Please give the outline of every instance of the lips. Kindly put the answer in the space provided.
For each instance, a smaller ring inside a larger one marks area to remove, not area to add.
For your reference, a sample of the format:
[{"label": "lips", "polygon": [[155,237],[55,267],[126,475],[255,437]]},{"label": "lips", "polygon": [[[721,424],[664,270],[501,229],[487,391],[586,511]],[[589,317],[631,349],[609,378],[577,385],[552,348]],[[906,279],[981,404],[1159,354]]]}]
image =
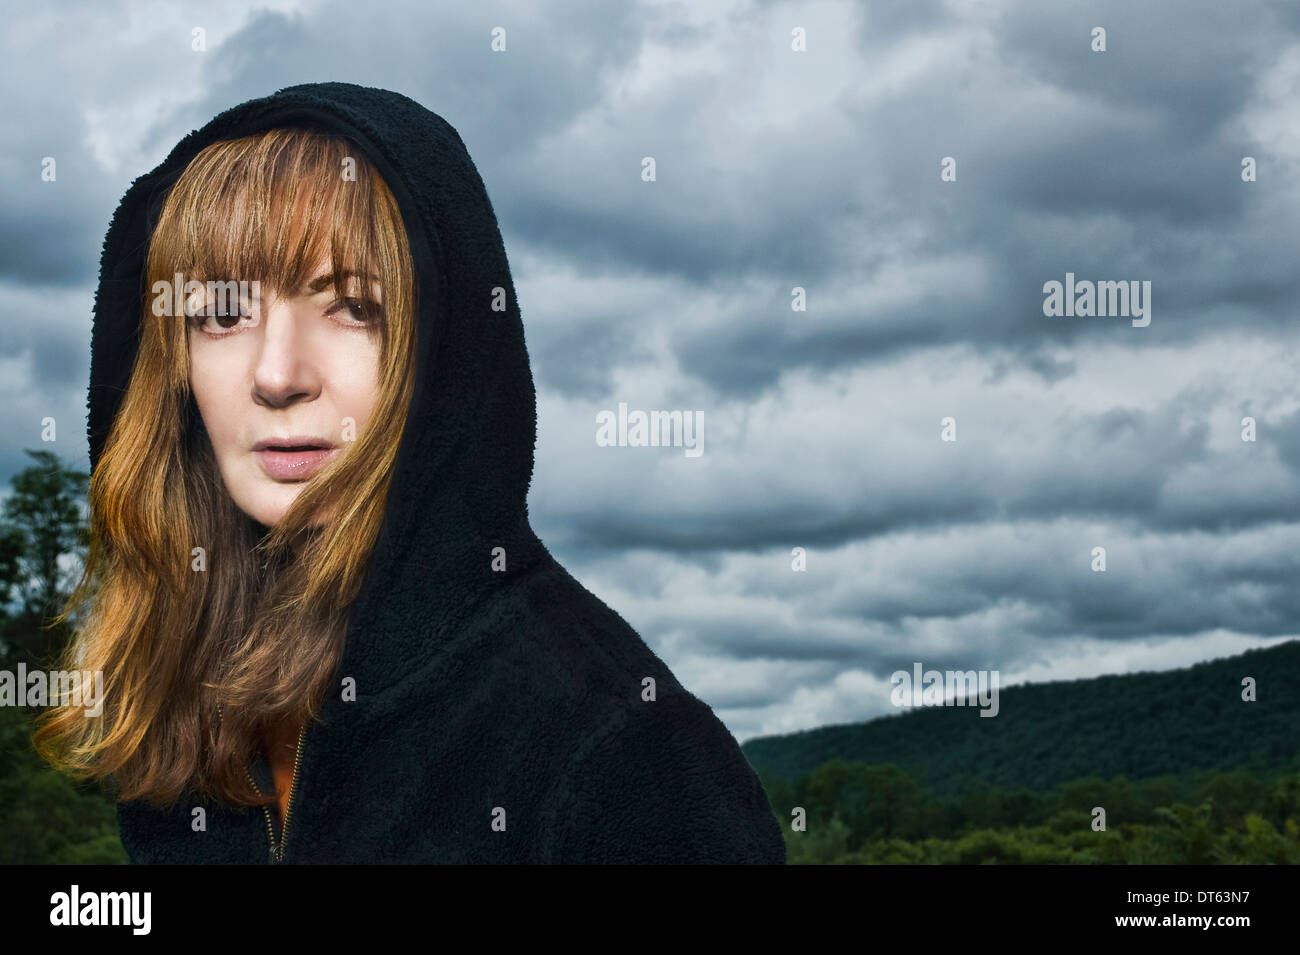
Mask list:
[{"label": "lips", "polygon": [[339,449],[324,439],[311,436],[290,436],[283,438],[270,438],[257,442],[252,448],[267,476],[279,481],[298,481],[307,479],[319,471],[336,453]]}]

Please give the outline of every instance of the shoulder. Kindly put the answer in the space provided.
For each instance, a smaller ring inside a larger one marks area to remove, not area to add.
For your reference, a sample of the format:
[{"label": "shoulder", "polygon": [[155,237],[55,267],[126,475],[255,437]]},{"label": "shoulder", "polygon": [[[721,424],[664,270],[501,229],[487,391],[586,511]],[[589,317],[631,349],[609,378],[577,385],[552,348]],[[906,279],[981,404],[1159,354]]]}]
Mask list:
[{"label": "shoulder", "polygon": [[575,752],[556,794],[555,812],[557,863],[785,863],[785,849],[780,827],[757,778],[730,733],[707,705],[684,691],[656,700],[619,707]]},{"label": "shoulder", "polygon": [[[538,732],[548,723],[542,712],[563,710],[564,758],[552,768],[553,780],[545,801],[555,863],[693,862],[698,863],[785,863],[785,847],[780,825],[755,774],[731,734],[709,706],[686,690],[666,665],[627,622],[552,559],[511,587],[494,619],[512,621],[513,671],[527,663]],[[653,700],[643,691],[649,684],[653,680]]]},{"label": "shoulder", "polygon": [[557,693],[582,709],[578,723],[588,734],[610,717],[613,708],[639,699],[644,679],[652,677],[661,695],[685,691],[664,662],[624,618],[574,578],[564,567],[549,556],[536,570],[501,590],[491,609],[481,616],[498,635],[495,650],[508,662],[528,665],[530,672],[549,681]]}]

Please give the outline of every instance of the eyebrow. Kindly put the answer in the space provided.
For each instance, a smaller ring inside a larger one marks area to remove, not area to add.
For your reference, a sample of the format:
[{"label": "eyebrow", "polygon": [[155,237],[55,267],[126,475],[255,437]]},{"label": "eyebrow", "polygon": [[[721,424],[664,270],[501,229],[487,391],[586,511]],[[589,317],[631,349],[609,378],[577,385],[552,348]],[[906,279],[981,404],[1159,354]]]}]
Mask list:
[{"label": "eyebrow", "polygon": [[[336,278],[345,280],[354,278],[359,279],[363,278],[362,273],[352,270],[346,270],[341,272],[327,272],[310,281],[305,287],[306,291],[313,294],[318,293],[334,285]],[[369,276],[371,282],[378,283],[378,276],[371,272]]]}]

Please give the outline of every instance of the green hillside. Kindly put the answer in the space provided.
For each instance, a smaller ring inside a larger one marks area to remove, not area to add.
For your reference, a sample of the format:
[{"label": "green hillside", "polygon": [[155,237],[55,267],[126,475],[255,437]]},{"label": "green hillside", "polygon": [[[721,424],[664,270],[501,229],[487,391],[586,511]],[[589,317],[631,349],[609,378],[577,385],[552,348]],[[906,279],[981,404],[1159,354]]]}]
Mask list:
[{"label": "green hillside", "polygon": [[[1201,771],[1244,770],[1263,775],[1294,766],[1300,745],[1300,640],[1177,669],[1001,688],[999,715],[980,718],[978,707],[926,706],[863,723],[828,726],[788,735],[754,738],[741,748],[764,780],[783,780],[791,784],[832,759],[875,765],[894,764],[922,780],[929,793],[954,795],[971,783],[1044,792],[1076,778],[1123,776],[1131,780]],[[1242,701],[1242,680],[1247,676],[1256,679],[1256,702]]]}]

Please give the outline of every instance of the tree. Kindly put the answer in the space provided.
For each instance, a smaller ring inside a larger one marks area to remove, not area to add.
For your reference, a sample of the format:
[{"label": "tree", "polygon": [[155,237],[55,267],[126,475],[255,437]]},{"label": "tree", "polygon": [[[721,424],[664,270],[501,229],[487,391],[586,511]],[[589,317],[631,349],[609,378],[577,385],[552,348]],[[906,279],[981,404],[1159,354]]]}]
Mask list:
[{"label": "tree", "polygon": [[25,450],[37,462],[12,477],[13,492],[4,505],[0,533],[0,596],[7,605],[17,597],[19,605],[15,618],[7,621],[5,640],[33,660],[43,660],[64,636],[60,630],[51,635],[46,629],[61,610],[80,569],[66,570],[59,561],[67,554],[84,564],[90,531],[84,515],[89,474],[68,469],[53,452]]}]

